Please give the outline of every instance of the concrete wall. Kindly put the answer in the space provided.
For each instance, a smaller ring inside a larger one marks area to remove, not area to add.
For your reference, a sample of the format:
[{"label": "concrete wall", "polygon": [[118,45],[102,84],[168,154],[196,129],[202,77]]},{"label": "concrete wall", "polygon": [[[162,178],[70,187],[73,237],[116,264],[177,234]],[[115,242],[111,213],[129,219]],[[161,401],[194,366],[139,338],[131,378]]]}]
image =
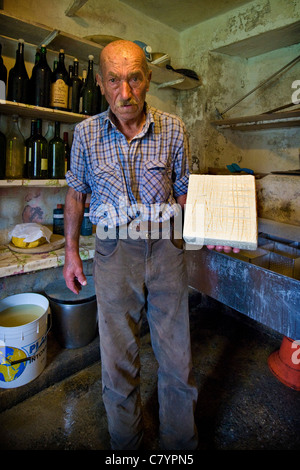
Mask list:
[{"label": "concrete wall", "polygon": [[[181,57],[185,66],[194,69],[202,78],[204,85],[195,91],[178,94],[178,104],[190,133],[192,156],[192,170],[196,173],[207,172],[209,168],[226,169],[226,165],[235,162],[242,167],[251,168],[257,173],[267,174],[273,171],[299,168],[300,135],[299,128],[239,132],[228,130],[217,130],[210,122],[217,119],[216,108],[221,112],[231,105],[299,55],[299,44],[281,48],[249,58],[241,56],[226,55],[215,50],[223,46],[237,43],[242,45],[242,41],[276,29],[283,28],[300,20],[300,3],[286,0],[257,0],[230,12],[186,30],[181,35]],[[257,182],[258,212],[259,216],[293,224],[300,224],[300,177],[280,177],[271,175]],[[292,102],[292,83],[300,78],[300,61],[294,67],[287,70],[245,99],[226,114],[225,118],[259,114]],[[266,47],[273,47],[271,42]]]},{"label": "concrete wall", "polygon": [[[217,119],[215,109],[222,111],[293,59],[299,55],[299,45],[287,47],[248,59],[236,56],[230,56],[212,51],[224,45],[238,42],[266,31],[283,27],[300,19],[300,3],[281,0],[259,0],[189,29],[181,34],[181,52],[186,64],[197,71],[203,80],[203,86],[198,91],[182,93],[179,97],[183,115],[191,134],[193,154],[198,156],[200,160],[199,170],[204,171],[209,167],[224,167],[228,164],[234,162],[264,173],[276,170],[299,168],[299,155],[300,139],[299,132],[295,129],[244,133],[217,131],[210,125],[210,121]],[[233,117],[257,114],[291,102],[292,82],[300,77],[300,61],[297,65],[257,91],[227,113],[225,117]],[[190,109],[196,111],[191,114]]]}]

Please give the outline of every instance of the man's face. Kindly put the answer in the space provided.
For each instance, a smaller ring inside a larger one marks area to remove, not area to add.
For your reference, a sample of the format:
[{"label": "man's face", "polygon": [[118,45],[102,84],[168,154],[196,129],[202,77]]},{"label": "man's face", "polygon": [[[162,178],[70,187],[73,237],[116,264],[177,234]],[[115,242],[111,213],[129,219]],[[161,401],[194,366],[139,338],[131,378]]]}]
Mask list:
[{"label": "man's face", "polygon": [[134,121],[140,117],[143,111],[146,94],[149,89],[151,72],[146,73],[144,62],[143,51],[134,46],[129,46],[122,49],[112,47],[102,56],[102,78],[97,74],[97,79],[100,86],[102,94],[104,94],[109,104],[112,111],[119,121],[126,122]]}]

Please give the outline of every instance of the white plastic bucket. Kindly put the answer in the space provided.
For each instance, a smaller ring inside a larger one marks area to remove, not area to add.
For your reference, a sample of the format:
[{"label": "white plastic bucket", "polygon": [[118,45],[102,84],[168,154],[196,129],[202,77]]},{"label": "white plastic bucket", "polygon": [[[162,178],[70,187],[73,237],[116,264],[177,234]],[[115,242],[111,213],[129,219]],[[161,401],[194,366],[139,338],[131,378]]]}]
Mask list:
[{"label": "white plastic bucket", "polygon": [[15,388],[28,383],[38,377],[45,367],[46,363],[47,349],[47,325],[48,313],[50,313],[49,304],[47,298],[39,294],[31,293],[24,293],[10,296],[0,301],[0,313],[9,307],[28,304],[34,305],[42,307],[42,312],[38,318],[24,325],[7,327],[0,326],[0,388]]}]

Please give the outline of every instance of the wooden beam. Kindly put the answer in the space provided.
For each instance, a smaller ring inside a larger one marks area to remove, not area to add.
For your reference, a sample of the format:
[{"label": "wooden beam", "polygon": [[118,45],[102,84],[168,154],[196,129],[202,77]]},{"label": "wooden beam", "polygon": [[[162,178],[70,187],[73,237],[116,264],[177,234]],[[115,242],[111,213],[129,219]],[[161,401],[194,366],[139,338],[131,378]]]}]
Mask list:
[{"label": "wooden beam", "polygon": [[65,15],[71,17],[75,15],[76,13],[88,0],[73,0],[65,12]]}]

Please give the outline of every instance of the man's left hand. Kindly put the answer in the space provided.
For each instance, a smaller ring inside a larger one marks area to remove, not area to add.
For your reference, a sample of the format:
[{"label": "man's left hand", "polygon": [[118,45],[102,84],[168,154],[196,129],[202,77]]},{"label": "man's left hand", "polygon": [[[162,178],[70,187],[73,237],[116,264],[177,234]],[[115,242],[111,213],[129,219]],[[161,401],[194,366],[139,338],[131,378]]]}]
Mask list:
[{"label": "man's left hand", "polygon": [[225,253],[230,253],[232,251],[234,253],[239,253],[240,249],[228,246],[214,245],[207,245],[207,247],[209,250],[213,250],[214,249],[219,252],[225,251],[223,252]]}]

